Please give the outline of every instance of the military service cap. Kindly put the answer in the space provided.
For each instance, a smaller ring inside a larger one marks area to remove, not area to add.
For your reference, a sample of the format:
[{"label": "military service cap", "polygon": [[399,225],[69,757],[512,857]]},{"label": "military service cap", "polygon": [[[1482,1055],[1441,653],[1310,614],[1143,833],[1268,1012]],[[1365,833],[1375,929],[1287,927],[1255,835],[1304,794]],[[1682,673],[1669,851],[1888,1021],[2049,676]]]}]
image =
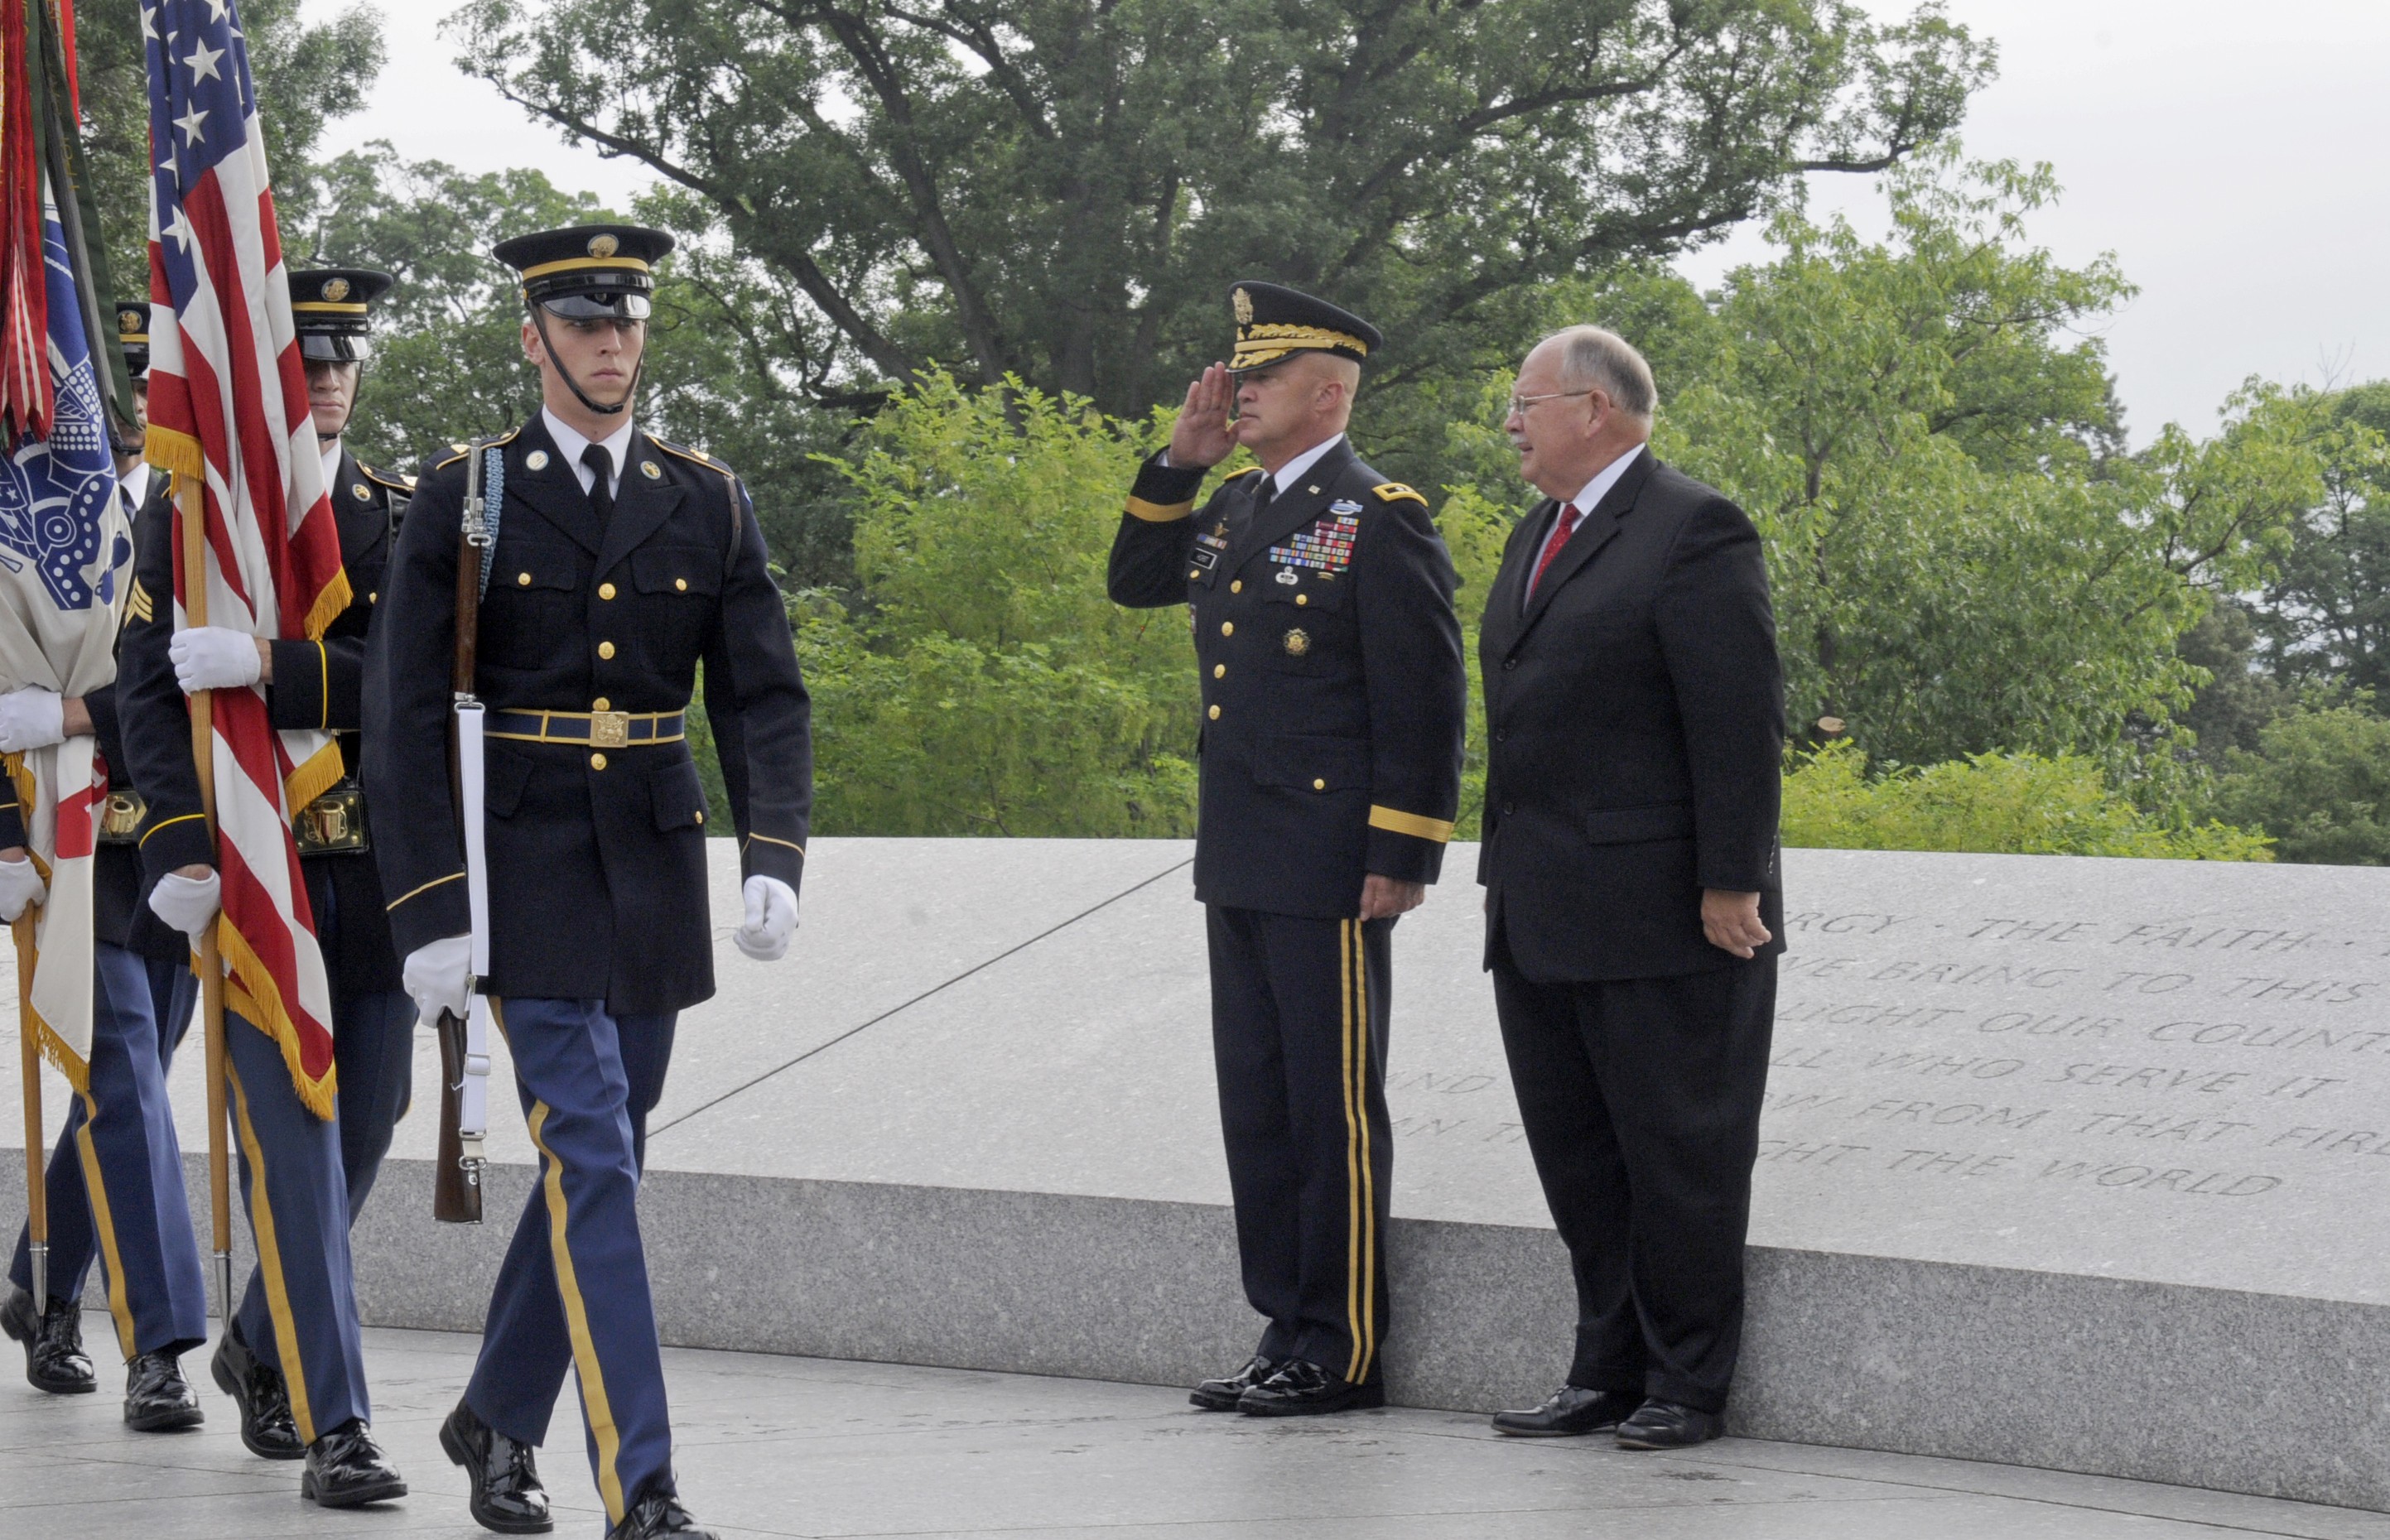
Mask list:
[{"label": "military service cap", "polygon": [[652,266],[675,247],[675,237],[662,231],[632,225],[610,225],[583,226],[517,237],[495,247],[495,259],[520,271],[525,302],[565,319],[646,319],[654,286]]},{"label": "military service cap", "polygon": [[122,352],[129,374],[136,380],[145,378],[149,365],[150,344],[149,327],[150,308],[147,300],[135,302],[121,302],[115,307],[118,343]]},{"label": "military service cap", "polygon": [[370,306],[393,286],[395,279],[387,273],[359,269],[316,269],[289,273],[294,322],[303,358],[311,362],[363,362],[370,356]]},{"label": "military service cap", "polygon": [[1360,363],[1383,343],[1382,335],[1367,322],[1342,308],[1280,285],[1248,280],[1234,287],[1230,298],[1237,327],[1237,342],[1229,366],[1232,372],[1261,368],[1297,352],[1325,352]]}]

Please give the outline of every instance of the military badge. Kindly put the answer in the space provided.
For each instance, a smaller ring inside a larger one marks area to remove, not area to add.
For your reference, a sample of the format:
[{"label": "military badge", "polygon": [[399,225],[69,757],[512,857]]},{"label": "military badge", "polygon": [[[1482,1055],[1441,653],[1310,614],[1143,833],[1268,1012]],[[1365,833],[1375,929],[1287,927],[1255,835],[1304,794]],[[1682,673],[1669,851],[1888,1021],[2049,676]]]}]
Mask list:
[{"label": "military badge", "polygon": [[618,239],[613,234],[598,234],[588,242],[587,250],[590,257],[603,260],[614,256],[621,247]]},{"label": "military badge", "polygon": [[651,460],[642,462],[642,472],[649,480],[660,480],[662,474],[660,466]]},{"label": "military badge", "polygon": [[138,336],[146,331],[148,317],[145,312],[132,307],[125,307],[118,312],[118,322],[121,336]]},{"label": "military badge", "polygon": [[1286,567],[1338,572],[1349,567],[1359,523],[1358,510],[1351,512],[1336,511],[1294,534],[1287,545],[1269,548],[1269,558]]},{"label": "military badge", "polygon": [[1283,585],[1293,586],[1299,584],[1300,578],[1296,571],[1287,567],[1281,567],[1277,573],[1275,581]]},{"label": "military badge", "polygon": [[321,296],[324,301],[336,303],[346,300],[353,289],[347,278],[334,277],[326,281],[321,287]]},{"label": "military badge", "polygon": [[1240,326],[1250,326],[1253,318],[1253,307],[1248,291],[1240,287],[1234,290],[1232,297],[1232,306],[1236,321]]},{"label": "military badge", "polygon": [[526,457],[525,464],[527,468],[535,471],[544,469],[549,462],[549,457],[544,450],[534,450]]},{"label": "military badge", "polygon": [[1336,515],[1357,514],[1362,511],[1362,505],[1355,501],[1339,499],[1330,505],[1330,512]]},{"label": "military badge", "polygon": [[370,493],[368,487],[363,482],[353,484],[353,494],[358,501],[370,501]]},{"label": "military badge", "polygon": [[1306,655],[1311,646],[1311,639],[1306,632],[1299,627],[1288,631],[1283,637],[1284,649],[1290,656],[1300,657]]}]

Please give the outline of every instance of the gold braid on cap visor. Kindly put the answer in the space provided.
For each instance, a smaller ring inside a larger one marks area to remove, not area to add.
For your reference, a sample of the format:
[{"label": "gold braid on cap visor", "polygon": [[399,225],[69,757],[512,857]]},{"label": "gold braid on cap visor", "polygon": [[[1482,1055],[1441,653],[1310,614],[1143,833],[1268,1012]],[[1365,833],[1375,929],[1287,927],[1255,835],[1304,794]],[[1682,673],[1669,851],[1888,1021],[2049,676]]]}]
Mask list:
[{"label": "gold braid on cap visor", "polygon": [[1296,351],[1347,348],[1365,357],[1369,350],[1367,343],[1356,336],[1324,328],[1292,325],[1259,325],[1239,328],[1238,343],[1230,363],[1231,369],[1256,368]]}]

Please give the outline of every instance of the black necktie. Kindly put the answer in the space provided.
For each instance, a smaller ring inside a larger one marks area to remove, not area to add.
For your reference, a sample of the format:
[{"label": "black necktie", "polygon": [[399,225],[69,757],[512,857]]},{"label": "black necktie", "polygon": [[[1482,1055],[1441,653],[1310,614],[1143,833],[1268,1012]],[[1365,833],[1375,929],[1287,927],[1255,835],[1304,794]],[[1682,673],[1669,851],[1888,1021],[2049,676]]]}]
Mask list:
[{"label": "black necktie", "polygon": [[614,495],[611,484],[611,460],[608,451],[600,444],[591,443],[585,446],[580,457],[581,463],[594,472],[589,494],[602,530],[610,524],[614,507]]}]

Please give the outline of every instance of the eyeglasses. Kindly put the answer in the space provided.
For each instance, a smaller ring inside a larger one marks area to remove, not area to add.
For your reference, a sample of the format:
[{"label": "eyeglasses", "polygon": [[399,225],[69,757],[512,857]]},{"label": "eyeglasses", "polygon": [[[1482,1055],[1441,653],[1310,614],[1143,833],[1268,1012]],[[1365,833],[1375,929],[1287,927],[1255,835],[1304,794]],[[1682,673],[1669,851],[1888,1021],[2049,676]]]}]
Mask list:
[{"label": "eyeglasses", "polygon": [[1524,397],[1514,394],[1509,398],[1504,417],[1505,422],[1512,416],[1523,416],[1534,405],[1548,400],[1577,397],[1597,393],[1598,387],[1579,390],[1550,392]]}]

